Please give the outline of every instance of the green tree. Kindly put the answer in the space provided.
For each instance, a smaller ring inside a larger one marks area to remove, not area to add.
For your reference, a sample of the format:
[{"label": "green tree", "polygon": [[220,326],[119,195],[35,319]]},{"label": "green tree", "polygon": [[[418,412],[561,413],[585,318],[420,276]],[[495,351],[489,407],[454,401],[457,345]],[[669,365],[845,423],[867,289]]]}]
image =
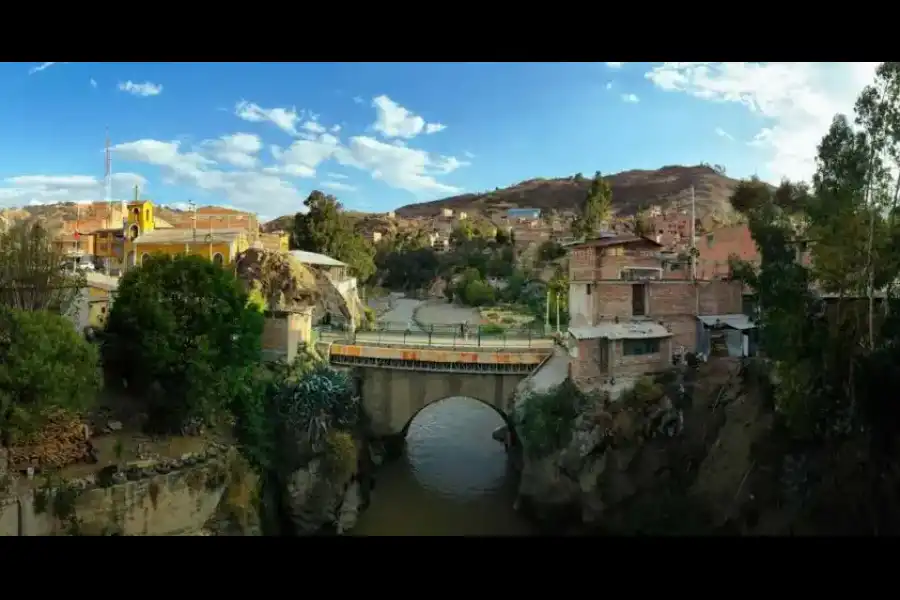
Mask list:
[{"label": "green tree", "polygon": [[572,222],[572,233],[577,237],[588,238],[596,234],[600,227],[606,223],[610,216],[612,205],[612,193],[609,185],[598,170],[593,179],[590,188],[582,206],[581,215]]},{"label": "green tree", "polygon": [[362,281],[367,281],[375,272],[375,251],[365,238],[355,231],[354,224],[343,211],[341,205],[334,196],[326,195],[319,191],[313,191],[303,203],[309,210],[305,213],[296,213],[294,220],[294,225],[291,235],[291,246],[295,249],[304,250],[324,254],[348,264],[356,276]]},{"label": "green tree", "polygon": [[101,387],[102,380],[96,347],[78,334],[68,318],[46,311],[25,311],[0,307],[0,433],[5,444],[11,445],[19,434],[27,434],[41,427],[45,419],[53,410],[63,410],[73,415],[82,415],[92,406]]},{"label": "green tree", "polygon": [[652,225],[647,215],[646,210],[642,208],[637,211],[632,220],[632,229],[634,234],[638,236],[652,236],[654,232]]},{"label": "green tree", "polygon": [[152,427],[159,430],[176,430],[189,422],[213,423],[229,406],[252,368],[260,359],[263,316],[248,305],[248,298],[232,273],[196,256],[170,256],[157,255],[143,262],[141,267],[131,270],[121,279],[116,300],[110,312],[103,340],[103,353],[106,364],[125,379],[129,388],[135,391],[146,403]]},{"label": "green tree", "polygon": [[53,246],[50,234],[41,224],[21,221],[0,234],[0,305],[25,310],[49,310],[65,314],[72,308],[79,291],[84,285],[84,274],[63,271],[63,254]]}]

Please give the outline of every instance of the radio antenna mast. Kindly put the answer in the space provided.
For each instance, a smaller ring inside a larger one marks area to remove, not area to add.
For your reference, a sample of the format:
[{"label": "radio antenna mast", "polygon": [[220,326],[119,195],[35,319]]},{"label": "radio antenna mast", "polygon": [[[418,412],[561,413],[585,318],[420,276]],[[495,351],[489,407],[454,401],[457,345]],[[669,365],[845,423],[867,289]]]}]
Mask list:
[{"label": "radio antenna mast", "polygon": [[108,226],[112,227],[112,217],[113,213],[112,208],[112,184],[111,161],[111,150],[109,132],[109,127],[106,128],[105,147],[105,175],[104,179],[105,189],[105,198],[108,209]]}]

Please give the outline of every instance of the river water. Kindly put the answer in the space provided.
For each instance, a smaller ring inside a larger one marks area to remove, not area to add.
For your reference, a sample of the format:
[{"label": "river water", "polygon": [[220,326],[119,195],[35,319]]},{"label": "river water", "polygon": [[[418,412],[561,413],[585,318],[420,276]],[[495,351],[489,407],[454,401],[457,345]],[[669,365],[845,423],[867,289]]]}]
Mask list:
[{"label": "river water", "polygon": [[515,498],[515,480],[509,469],[504,446],[490,437],[493,431],[504,424],[500,416],[488,406],[470,398],[449,398],[424,408],[409,425],[405,452],[402,457],[379,468],[369,508],[363,513],[353,533],[358,535],[414,536],[419,535],[535,535],[533,528],[512,509]]}]

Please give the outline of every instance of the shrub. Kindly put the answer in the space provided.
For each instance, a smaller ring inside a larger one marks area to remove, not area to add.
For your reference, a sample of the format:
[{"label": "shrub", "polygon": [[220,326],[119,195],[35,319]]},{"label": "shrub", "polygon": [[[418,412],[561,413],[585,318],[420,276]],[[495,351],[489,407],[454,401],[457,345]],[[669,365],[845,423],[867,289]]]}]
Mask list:
[{"label": "shrub", "polygon": [[483,335],[499,335],[503,334],[506,330],[502,325],[494,324],[488,324],[480,326],[480,333]]},{"label": "shrub", "polygon": [[470,306],[482,306],[494,303],[495,299],[495,289],[485,282],[480,280],[474,280],[467,283],[463,291],[463,301]]},{"label": "shrub", "polygon": [[16,435],[29,433],[41,427],[54,409],[77,415],[87,411],[96,399],[102,383],[97,349],[77,333],[71,321],[59,315],[44,311],[23,311],[0,308],[0,431],[9,443]]},{"label": "shrub", "polygon": [[121,376],[145,400],[151,426],[157,429],[176,430],[191,421],[213,423],[231,403],[237,391],[251,384],[253,365],[259,362],[263,317],[257,309],[248,306],[248,299],[233,274],[200,257],[192,256],[154,256],[126,274],[120,282],[117,297],[110,313],[103,341],[103,354],[107,365]]},{"label": "shrub", "polygon": [[544,456],[564,446],[569,442],[575,419],[586,407],[589,399],[576,388],[571,381],[567,380],[543,393],[532,393],[525,397],[515,412],[514,421],[525,452],[534,457]]}]

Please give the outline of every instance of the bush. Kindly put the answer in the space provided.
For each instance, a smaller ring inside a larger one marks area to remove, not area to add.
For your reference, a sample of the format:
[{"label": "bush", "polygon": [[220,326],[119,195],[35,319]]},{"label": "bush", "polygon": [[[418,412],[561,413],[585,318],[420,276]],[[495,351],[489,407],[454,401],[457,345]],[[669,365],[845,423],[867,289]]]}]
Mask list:
[{"label": "bush", "polygon": [[570,440],[575,419],[587,405],[589,401],[569,380],[565,382],[543,393],[532,393],[524,399],[515,414],[515,425],[525,452],[534,457],[546,456],[552,452],[565,446]]},{"label": "bush", "polygon": [[488,324],[480,326],[480,333],[483,335],[500,335],[505,333],[506,329],[502,325],[494,324]]},{"label": "bush", "polygon": [[57,409],[77,416],[87,411],[95,401],[102,384],[97,349],[77,333],[70,319],[45,311],[21,311],[10,309],[0,309],[0,432],[8,444],[18,435],[30,433],[42,427],[47,417]]},{"label": "bush", "polygon": [[252,385],[253,367],[259,362],[263,315],[255,308],[248,306],[248,299],[233,274],[200,257],[192,256],[154,256],[126,274],[121,280],[103,338],[103,354],[107,365],[116,372],[145,400],[151,427],[164,430],[176,430],[191,422],[213,423],[228,408],[238,391]]},{"label": "bush", "polygon": [[495,300],[495,289],[485,282],[480,280],[475,280],[467,283],[463,292],[463,301],[470,306],[481,306],[493,304]]}]

